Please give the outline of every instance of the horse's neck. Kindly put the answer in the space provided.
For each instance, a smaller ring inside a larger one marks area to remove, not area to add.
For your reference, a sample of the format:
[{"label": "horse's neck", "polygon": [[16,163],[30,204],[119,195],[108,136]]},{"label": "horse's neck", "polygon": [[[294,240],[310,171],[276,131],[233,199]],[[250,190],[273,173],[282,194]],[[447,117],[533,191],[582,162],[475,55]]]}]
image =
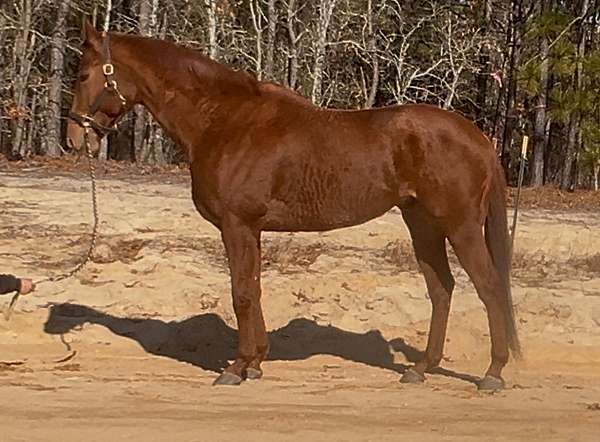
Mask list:
[{"label": "horse's neck", "polygon": [[[189,151],[197,143],[197,139],[201,138],[203,130],[207,120],[197,112],[198,105],[209,102],[208,97],[201,96],[196,92],[189,91],[177,84],[169,84],[165,81],[161,81],[157,75],[152,78],[145,79],[141,94],[141,104],[147,108],[155,119],[176,142]],[[198,115],[197,119],[191,116],[193,115]]]},{"label": "horse's neck", "polygon": [[171,89],[158,83],[155,90],[149,89],[150,93],[146,96],[142,97],[142,103],[151,113],[155,119],[163,128],[169,136],[173,138],[176,143],[187,150],[189,154],[193,146],[195,146],[202,137],[207,125],[207,119],[198,112],[199,102],[188,96],[185,90]]},{"label": "horse's neck", "polygon": [[234,72],[209,60],[196,59],[190,63],[175,67],[165,75],[164,64],[155,57],[148,58],[136,57],[137,73],[136,84],[140,85],[141,102],[175,141],[191,153],[191,149],[202,143],[203,136],[213,121],[219,121],[219,125],[224,127],[235,101],[243,100],[245,95],[250,95],[256,92],[256,82],[242,73]]}]

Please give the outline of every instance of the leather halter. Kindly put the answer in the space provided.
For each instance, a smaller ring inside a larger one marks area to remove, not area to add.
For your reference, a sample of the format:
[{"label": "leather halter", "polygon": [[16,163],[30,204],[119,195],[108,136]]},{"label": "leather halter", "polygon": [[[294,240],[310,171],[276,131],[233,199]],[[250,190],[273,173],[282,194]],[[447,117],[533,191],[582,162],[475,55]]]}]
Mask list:
[{"label": "leather halter", "polygon": [[113,93],[118,97],[121,103],[121,110],[126,107],[127,102],[125,98],[121,93],[114,75],[115,70],[111,60],[109,34],[103,32],[102,54],[104,61],[102,68],[103,74],[106,80],[102,91],[92,104],[87,113],[81,114],[71,111],[69,112],[68,117],[86,130],[90,128],[94,129],[99,136],[102,137],[112,130],[118,121],[120,117],[117,117],[112,120],[109,126],[105,126],[95,121],[94,117],[109,94]]}]

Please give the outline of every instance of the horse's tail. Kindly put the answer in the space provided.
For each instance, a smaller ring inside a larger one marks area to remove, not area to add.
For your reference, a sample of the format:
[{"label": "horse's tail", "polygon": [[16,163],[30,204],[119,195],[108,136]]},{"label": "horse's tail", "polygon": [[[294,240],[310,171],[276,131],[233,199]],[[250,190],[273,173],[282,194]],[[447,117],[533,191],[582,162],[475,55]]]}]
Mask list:
[{"label": "horse's tail", "polygon": [[509,237],[506,202],[506,183],[500,163],[496,162],[489,193],[489,205],[485,225],[485,236],[487,247],[499,276],[503,291],[503,307],[509,347],[514,357],[521,357],[521,351],[518,337],[512,300],[510,279],[511,257],[511,246]]}]

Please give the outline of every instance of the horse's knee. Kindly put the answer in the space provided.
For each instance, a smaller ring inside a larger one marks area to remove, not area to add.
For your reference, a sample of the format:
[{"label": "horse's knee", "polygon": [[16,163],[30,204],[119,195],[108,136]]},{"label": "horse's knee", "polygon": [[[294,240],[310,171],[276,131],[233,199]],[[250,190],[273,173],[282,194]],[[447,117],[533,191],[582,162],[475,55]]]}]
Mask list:
[{"label": "horse's knee", "polygon": [[444,281],[440,281],[441,285],[432,290],[429,291],[429,295],[431,300],[434,305],[445,308],[449,308],[450,306],[453,291],[455,286],[455,279],[451,276]]},{"label": "horse's knee", "polygon": [[479,283],[476,287],[478,296],[483,303],[487,306],[491,304],[496,304],[501,303],[502,295],[503,288],[498,279],[498,282],[493,278],[491,278]]},{"label": "horse's knee", "polygon": [[244,294],[233,295],[233,304],[234,310],[237,315],[242,314],[247,314],[250,310],[252,306],[253,300],[251,296]]}]

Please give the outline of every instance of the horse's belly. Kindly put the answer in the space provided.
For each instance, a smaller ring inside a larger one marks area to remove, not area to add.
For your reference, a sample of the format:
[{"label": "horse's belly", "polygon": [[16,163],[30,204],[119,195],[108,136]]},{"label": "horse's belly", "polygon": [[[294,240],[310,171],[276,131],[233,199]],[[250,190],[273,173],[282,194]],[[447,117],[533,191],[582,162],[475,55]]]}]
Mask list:
[{"label": "horse's belly", "polygon": [[268,206],[268,210],[264,220],[264,230],[277,231],[322,231],[357,225],[382,215],[397,203],[397,199],[390,194],[383,194],[376,198],[362,201],[353,198],[346,200],[321,200],[285,202],[280,200],[272,200]]},{"label": "horse's belly", "polygon": [[267,202],[268,209],[265,219],[265,230],[323,231],[360,224],[381,215],[399,202],[399,183],[391,156],[381,152],[367,149],[356,151],[327,146],[316,153],[311,151],[308,159],[299,155],[295,163],[289,161],[274,172],[269,195],[271,200]]}]

